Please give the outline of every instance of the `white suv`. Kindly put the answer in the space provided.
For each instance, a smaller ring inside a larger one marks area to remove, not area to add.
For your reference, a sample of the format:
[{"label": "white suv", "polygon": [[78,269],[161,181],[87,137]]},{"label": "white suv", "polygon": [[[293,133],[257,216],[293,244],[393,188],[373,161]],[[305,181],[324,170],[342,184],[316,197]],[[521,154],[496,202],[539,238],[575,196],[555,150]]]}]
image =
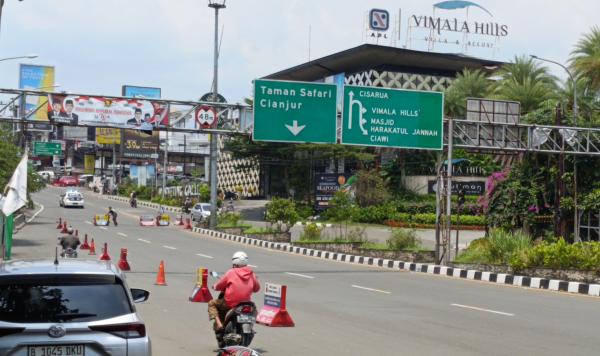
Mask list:
[{"label": "white suv", "polygon": [[84,208],[84,202],[83,195],[79,191],[73,190],[67,190],[66,192],[61,194],[59,200],[59,206],[64,207],[79,207]]},{"label": "white suv", "polygon": [[144,323],[137,314],[133,303],[146,301],[150,293],[140,289],[128,289],[124,275],[111,261],[73,260],[54,261],[50,260],[6,261],[0,267],[0,355],[38,356],[45,355],[63,355],[80,356],[113,355],[134,356],[151,355],[151,343]]}]

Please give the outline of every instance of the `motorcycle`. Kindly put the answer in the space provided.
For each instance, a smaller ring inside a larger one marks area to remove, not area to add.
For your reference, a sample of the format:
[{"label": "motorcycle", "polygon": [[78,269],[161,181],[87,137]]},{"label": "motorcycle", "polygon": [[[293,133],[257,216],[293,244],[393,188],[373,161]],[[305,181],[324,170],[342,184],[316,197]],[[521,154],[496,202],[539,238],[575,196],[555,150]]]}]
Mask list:
[{"label": "motorcycle", "polygon": [[[255,333],[253,329],[256,322],[257,310],[256,306],[253,302],[249,301],[247,302],[242,302],[227,312],[225,319],[223,322],[224,327],[219,331],[215,331],[220,349],[230,346],[242,346],[246,347],[250,345]],[[219,277],[218,273],[211,271],[211,276],[217,278]],[[224,293],[220,292],[219,298],[223,298]],[[226,353],[222,355],[232,355]]]},{"label": "motorcycle", "polygon": [[131,198],[130,201],[130,206],[133,208],[137,208],[137,199],[135,198]]}]

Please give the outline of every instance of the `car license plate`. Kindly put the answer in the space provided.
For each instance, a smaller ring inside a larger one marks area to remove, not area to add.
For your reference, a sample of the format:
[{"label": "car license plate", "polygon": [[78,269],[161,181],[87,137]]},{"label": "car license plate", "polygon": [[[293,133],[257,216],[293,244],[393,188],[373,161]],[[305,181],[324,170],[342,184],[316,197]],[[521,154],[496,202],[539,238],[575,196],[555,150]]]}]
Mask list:
[{"label": "car license plate", "polygon": [[46,346],[29,346],[27,354],[29,356],[81,356],[85,355],[85,345],[48,345]]},{"label": "car license plate", "polygon": [[255,320],[255,318],[254,317],[249,315],[242,314],[237,316],[237,321],[240,323],[245,323],[254,322]]}]

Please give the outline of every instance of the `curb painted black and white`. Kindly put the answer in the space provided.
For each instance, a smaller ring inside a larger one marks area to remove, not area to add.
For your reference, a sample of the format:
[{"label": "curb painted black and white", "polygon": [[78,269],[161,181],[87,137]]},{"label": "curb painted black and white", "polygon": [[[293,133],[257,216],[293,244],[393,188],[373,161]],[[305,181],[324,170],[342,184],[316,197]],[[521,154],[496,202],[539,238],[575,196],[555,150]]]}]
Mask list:
[{"label": "curb painted black and white", "polygon": [[[143,207],[154,208],[158,210],[161,206],[160,204],[138,200],[137,205]],[[103,197],[106,199],[123,202],[128,203],[129,203],[129,198],[122,197],[120,196],[104,195],[100,195],[98,196]],[[162,205],[166,211],[178,213],[181,213],[181,208],[164,205]]]},{"label": "curb painted black and white", "polygon": [[463,269],[430,264],[406,262],[379,258],[368,257],[318,250],[295,246],[288,243],[279,243],[250,238],[202,228],[193,227],[192,231],[214,237],[250,245],[302,255],[342,262],[373,266],[398,270],[403,270],[473,280],[483,281],[498,284],[565,292],[594,296],[600,296],[600,284],[592,284],[523,276]]}]

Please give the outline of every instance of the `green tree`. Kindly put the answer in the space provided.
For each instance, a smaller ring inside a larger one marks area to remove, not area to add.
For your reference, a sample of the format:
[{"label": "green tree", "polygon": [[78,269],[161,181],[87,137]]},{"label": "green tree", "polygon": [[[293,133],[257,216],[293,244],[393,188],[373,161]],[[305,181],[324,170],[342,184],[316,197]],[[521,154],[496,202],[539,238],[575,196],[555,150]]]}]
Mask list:
[{"label": "green tree", "polygon": [[538,109],[543,102],[549,99],[557,97],[557,78],[550,74],[548,68],[542,65],[537,61],[532,58],[524,56],[517,56],[513,63],[509,63],[505,65],[495,73],[501,78],[494,85],[493,93],[500,99],[519,101],[521,104],[521,112],[526,113]]},{"label": "green tree", "polygon": [[359,206],[364,207],[381,204],[385,202],[390,196],[384,180],[381,175],[380,171],[376,170],[370,170],[362,169],[357,174],[357,179],[355,185],[355,199]]},{"label": "green tree", "polygon": [[444,97],[444,111],[446,115],[457,117],[465,117],[466,113],[466,98],[471,97],[478,97],[480,98],[488,96],[490,89],[490,81],[485,73],[480,70],[476,70],[464,69],[456,78],[448,88],[446,89]]},{"label": "green tree", "polygon": [[338,191],[329,202],[330,206],[324,214],[326,218],[338,225],[339,237],[344,238],[348,237],[348,224],[356,213],[358,208],[352,199],[349,193],[341,191]]},{"label": "green tree", "polygon": [[579,40],[571,54],[570,64],[576,71],[580,77],[590,78],[590,88],[597,93],[600,89],[600,28],[596,26],[591,28],[591,32],[586,34],[583,38]]},{"label": "green tree", "polygon": [[299,217],[293,201],[289,199],[275,198],[266,205],[266,220],[272,224],[275,224],[277,231],[282,232],[288,232],[294,224],[298,221]]}]

